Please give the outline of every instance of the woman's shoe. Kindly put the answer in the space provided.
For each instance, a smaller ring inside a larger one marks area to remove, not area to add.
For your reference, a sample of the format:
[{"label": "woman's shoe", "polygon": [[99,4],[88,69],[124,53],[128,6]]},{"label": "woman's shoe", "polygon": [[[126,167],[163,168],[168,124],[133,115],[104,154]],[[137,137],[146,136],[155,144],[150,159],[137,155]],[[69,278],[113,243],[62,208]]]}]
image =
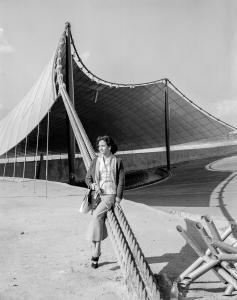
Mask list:
[{"label": "woman's shoe", "polygon": [[98,264],[99,256],[97,257],[92,257],[91,260],[91,267],[96,269],[97,267],[98,269]]}]

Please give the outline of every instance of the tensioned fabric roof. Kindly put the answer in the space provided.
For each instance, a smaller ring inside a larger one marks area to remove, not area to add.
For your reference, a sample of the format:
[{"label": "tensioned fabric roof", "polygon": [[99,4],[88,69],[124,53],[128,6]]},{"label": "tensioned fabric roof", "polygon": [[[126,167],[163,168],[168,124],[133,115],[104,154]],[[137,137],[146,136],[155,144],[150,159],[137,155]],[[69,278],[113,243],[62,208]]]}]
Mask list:
[{"label": "tensioned fabric roof", "polygon": [[53,104],[56,98],[56,92],[54,82],[53,73],[54,55],[48,64],[44,69],[39,79],[38,80],[27,94],[17,106],[0,122],[0,155],[6,152],[23,140],[41,121],[47,113],[50,108]]},{"label": "tensioned fabric roof", "polygon": [[[92,143],[98,135],[108,134],[114,137],[121,151],[151,148],[165,146],[165,80],[160,80],[153,82],[141,84],[117,84],[100,79],[88,70],[80,58],[73,42],[73,67],[74,87],[75,107],[79,117]],[[39,151],[44,151],[46,147],[47,129],[47,123],[49,118],[49,153],[67,153],[67,146],[66,113],[62,99],[57,94],[58,88],[55,75],[55,61],[53,57],[44,70],[38,81],[22,101],[0,123],[0,156],[8,151],[8,156],[13,155],[13,149],[16,145],[19,153],[24,153],[25,138],[27,137],[27,151],[29,155],[35,152],[36,143],[38,138]],[[178,91],[172,83],[168,81],[168,93],[170,113],[170,145],[176,145],[206,139],[225,136],[235,128],[219,120],[200,108]],[[62,72],[65,78],[66,58],[66,47],[64,43],[62,57]]]}]

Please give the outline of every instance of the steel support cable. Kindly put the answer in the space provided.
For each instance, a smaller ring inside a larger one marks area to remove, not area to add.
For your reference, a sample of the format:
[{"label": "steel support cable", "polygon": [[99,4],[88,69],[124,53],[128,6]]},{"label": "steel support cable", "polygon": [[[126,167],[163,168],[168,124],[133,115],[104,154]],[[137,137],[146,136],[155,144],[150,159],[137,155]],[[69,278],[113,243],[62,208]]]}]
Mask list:
[{"label": "steel support cable", "polygon": [[46,173],[45,177],[46,181],[46,199],[48,195],[48,158],[49,142],[49,112],[48,110],[47,119],[47,131],[46,146]]},{"label": "steel support cable", "polygon": [[[139,291],[137,292],[140,296],[141,295],[145,292],[143,292],[144,288],[144,282],[139,279],[141,277],[137,269],[134,270],[135,267],[131,266],[131,262],[130,265],[128,262],[128,266],[129,270],[127,271],[128,275],[131,271],[133,275],[133,279],[135,282],[135,286],[139,286]],[[129,253],[129,256],[130,260],[134,260],[133,255],[126,242],[126,240],[123,236],[123,241],[121,242],[123,246],[120,247],[123,254],[123,259],[125,262],[125,266],[127,263],[127,258],[128,260],[126,253]],[[116,227],[115,228],[115,235],[117,238],[118,240],[119,238],[121,239],[122,232],[118,230],[118,226]],[[63,90],[61,90],[62,97],[64,98],[66,92],[64,88]],[[115,218],[111,211],[108,213],[113,215],[113,217],[108,220],[110,220],[109,222]],[[70,106],[70,102],[68,100],[66,104]],[[78,130],[75,130],[74,132],[76,136]],[[139,299],[147,299],[143,297],[143,298],[140,297]],[[82,137],[79,137],[79,141],[81,138]],[[73,128],[74,130],[74,126],[72,126]],[[136,276],[133,274],[137,274]],[[153,299],[155,298],[151,298],[149,299]],[[79,130],[81,129],[79,128],[78,128]],[[85,145],[88,146],[88,144]],[[84,155],[83,156],[85,159]]]},{"label": "steel support cable", "polygon": [[110,238],[119,262],[120,267],[121,265],[121,270],[123,275],[125,279],[126,284],[128,280],[127,281],[126,266],[126,265],[123,259],[122,254],[117,241],[116,237],[116,233],[113,229],[110,221],[109,221],[107,217],[105,221],[108,232],[108,234]]},{"label": "steel support cable", "polygon": [[[40,122],[38,118],[37,140],[36,149],[34,157],[34,164],[35,162],[34,169],[34,194],[36,190],[36,182],[37,164],[38,149],[39,133],[39,126]],[[53,83],[53,99],[56,99],[56,88],[54,82],[55,69],[53,69],[51,79]],[[37,88],[34,92],[34,98],[37,98],[37,94],[39,93],[40,89],[39,87],[40,83],[37,84]],[[43,90],[43,95],[44,97],[47,88],[46,85]],[[55,63],[56,57],[56,53],[55,52],[53,66]],[[40,107],[40,111],[42,107],[42,102],[41,100]],[[33,104],[31,109],[32,111],[33,106]],[[48,73],[47,71],[47,75],[48,77]],[[41,164],[40,162],[39,165]]]},{"label": "steel support cable", "polygon": [[5,174],[7,162],[8,158],[7,153],[6,151],[5,162],[3,172],[3,177],[5,177]]},{"label": "steel support cable", "polygon": [[[123,247],[122,249],[118,238],[118,234],[112,222],[107,217],[106,219],[106,225],[108,233],[110,239],[117,257],[121,270],[123,276],[130,296],[133,300],[136,296],[136,299],[139,299],[135,290],[134,292],[134,281],[131,276],[131,272],[129,272],[128,263],[128,251],[125,252],[126,259],[123,259]],[[145,297],[141,298],[145,300]]]},{"label": "steel support cable", "polygon": [[23,173],[22,176],[24,181],[25,175],[25,170],[26,160],[26,156],[27,142],[28,138],[27,140],[28,135],[27,137],[26,135],[25,144],[24,158],[23,169]]},{"label": "steel support cable", "polygon": [[88,138],[86,139],[83,138],[83,126],[75,111],[75,110],[71,103],[69,99],[69,97],[65,89],[63,87],[63,92],[64,98],[63,96],[64,103],[70,119],[71,122],[72,120],[72,124],[79,134],[80,136],[80,141],[83,146],[84,149],[87,154],[89,163],[89,165],[91,161],[95,156],[95,154],[90,142]]},{"label": "steel support cable", "polygon": [[[156,285],[154,277],[147,262],[146,263],[145,257],[135,237],[123,212],[121,206],[120,208],[116,207],[116,215],[120,220],[120,224],[122,224],[123,228],[126,233],[126,236],[128,240],[128,244],[130,245],[131,251],[136,259],[144,281],[145,281],[148,291],[149,291],[150,299],[157,299],[158,296],[159,298],[159,292]],[[88,144],[85,145],[88,146]]]},{"label": "steel support cable", "polygon": [[[35,162],[34,169],[34,194],[36,191],[36,183],[37,165],[37,159],[38,153],[39,139],[40,127],[39,125],[42,120],[40,121],[38,118],[37,133],[36,149],[34,157],[34,164]],[[56,98],[56,89],[54,83],[53,85],[53,96],[55,100]],[[34,97],[36,97],[39,92],[39,87],[37,87],[37,88],[34,92]],[[41,156],[39,159],[39,167],[41,167]],[[43,91],[43,95],[44,95],[46,90],[46,86],[45,86]],[[52,76],[52,80],[53,82],[54,71],[53,69]],[[40,111],[42,107],[42,102],[41,100],[40,107]],[[56,57],[56,52],[55,55],[54,62]],[[33,109],[33,106],[32,107]]]},{"label": "steel support cable", "polygon": [[[123,258],[125,261],[125,265],[129,266],[127,272],[129,275],[132,271],[133,276],[133,280],[136,287],[138,286],[138,292],[137,290],[138,295],[143,295],[145,293],[144,290],[144,282],[140,279],[138,278],[142,278],[138,270],[133,266],[135,265],[130,263],[127,261],[133,260],[134,262],[134,256],[130,248],[129,248],[125,238],[123,238],[123,242],[121,247],[121,252],[124,253]],[[60,87],[60,91],[62,96],[66,103],[65,104],[66,109],[72,108],[70,103],[66,92],[65,89]],[[121,228],[119,232],[118,231],[118,227],[115,227],[115,236],[117,236],[117,240],[119,237],[121,240]],[[152,296],[151,287],[150,289],[151,284],[150,282],[148,290],[151,296],[150,299],[158,299],[159,295],[159,293],[157,298],[157,292],[155,298]],[[75,125],[73,121],[72,123],[74,131],[74,134],[77,136],[78,131],[80,131],[80,125],[77,129],[79,130],[75,130]],[[88,147],[89,143],[88,139],[86,145],[84,146]],[[139,300],[140,299],[147,299],[142,296],[140,296]],[[146,283],[151,278],[147,275],[148,279],[147,278]],[[81,135],[78,140],[81,141]],[[113,215],[112,220],[116,217]],[[152,279],[149,281],[153,282]],[[83,154],[84,159],[85,161],[85,158]],[[77,123],[77,119],[76,121],[75,123]],[[111,213],[113,212],[109,212],[109,214]],[[70,113],[69,116],[71,115]],[[128,255],[129,252],[129,257]],[[154,295],[154,290],[153,293]]]},{"label": "steel support cable", "polygon": [[[60,93],[62,97],[68,116],[75,136],[81,153],[84,159],[84,161],[87,171],[88,169],[91,161],[93,157],[91,157],[89,151],[88,151],[81,134],[80,129],[82,126],[81,122],[79,122],[79,118],[77,117],[71,104],[70,101],[68,94],[65,88],[65,85],[63,81],[63,76],[61,72],[62,67],[61,63],[61,59],[62,58],[58,57],[57,62],[57,79],[59,86]],[[58,53],[59,55],[60,57],[60,53]]]},{"label": "steel support cable", "polygon": [[[145,283],[144,283],[136,264],[133,254],[127,242],[124,234],[114,213],[110,210],[107,214],[107,224],[109,224],[109,229],[113,232],[115,244],[112,246],[119,249],[122,259],[121,268],[124,268],[125,279],[128,286],[136,295],[138,300],[145,300],[150,299],[148,300],[154,299],[149,297],[147,292]],[[160,299],[159,296],[155,299]]]},{"label": "steel support cable", "polygon": [[88,170],[91,160],[89,153],[87,150],[86,145],[85,145],[79,129],[71,113],[70,108],[70,102],[68,105],[66,90],[62,88],[62,90],[60,87],[60,92],[64,101],[64,104],[67,111],[72,128],[78,144],[81,154],[82,154],[86,169]]},{"label": "steel support cable", "polygon": [[14,179],[15,175],[16,167],[17,153],[17,144],[15,147],[14,163],[13,170],[13,174],[12,176]]},{"label": "steel support cable", "polygon": [[60,85],[60,92],[64,101],[64,104],[67,111],[68,116],[75,136],[81,153],[84,159],[85,166],[87,170],[89,169],[91,158],[81,135],[80,130],[77,125],[70,110],[70,104],[67,102],[71,101],[67,99],[67,95],[68,97],[66,90],[62,87]]},{"label": "steel support cable", "polygon": [[58,51],[57,68],[56,66],[57,70],[58,81],[59,85],[63,87],[64,89],[64,94],[65,92],[66,98],[64,99],[63,99],[65,103],[65,99],[67,100],[67,106],[74,119],[75,123],[79,128],[80,130],[80,134],[82,138],[82,140],[86,146],[86,151],[89,153],[91,160],[95,157],[95,153],[92,145],[79,118],[74,108],[71,104],[69,96],[65,88],[64,88],[64,84],[61,69],[62,71],[61,58],[61,54],[62,50],[60,48]]},{"label": "steel support cable", "polygon": [[151,85],[163,82],[166,79],[161,79],[149,82],[136,84],[120,84],[107,81],[97,76],[90,71],[83,62],[79,55],[74,42],[71,31],[70,32],[70,36],[73,48],[78,60],[83,67],[87,72],[89,74],[93,77],[95,81],[99,80],[101,84],[104,84],[111,87],[111,86],[122,87],[128,87],[126,88],[132,87],[136,87],[140,86]]},{"label": "steel support cable", "polygon": [[80,120],[76,113],[74,108],[71,104],[71,102],[67,101],[68,106],[72,114],[74,120],[80,132],[80,134],[82,138],[82,140],[86,147],[87,152],[89,153],[90,159],[91,160],[96,157],[94,150],[88,137]]},{"label": "steel support cable", "polygon": [[219,119],[202,108],[196,104],[181,92],[169,79],[166,79],[169,84],[184,98],[193,105],[198,108],[198,110],[204,113],[220,123],[224,124],[224,125],[228,126],[228,127],[236,130],[237,128],[237,127],[235,127]]},{"label": "steel support cable", "polygon": [[36,179],[37,163],[38,148],[39,138],[39,125],[38,123],[37,130],[37,137],[36,146],[35,157],[35,161],[34,176],[34,194],[36,190]]},{"label": "steel support cable", "polygon": [[120,205],[116,203],[115,208],[115,214],[125,235],[127,241],[130,247],[138,267],[142,276],[144,282],[145,282],[149,295],[151,299],[157,299],[158,296],[159,298],[159,290],[158,292],[156,281],[150,268],[149,264],[148,264],[136,238],[130,226]]},{"label": "steel support cable", "polygon": [[[58,54],[57,63],[57,68],[56,66],[57,72],[57,81],[59,85],[59,89],[62,96],[65,107],[72,127],[81,153],[84,159],[85,166],[88,171],[88,169],[92,158],[89,153],[82,137],[78,123],[80,124],[79,119],[72,106],[70,102],[70,100],[65,87],[65,83],[63,81],[63,76],[61,70],[62,70],[61,59],[61,55],[62,51],[61,48],[62,46],[60,46],[57,53]],[[64,35],[61,39],[60,44],[62,45],[63,43]],[[81,127],[83,127],[82,125],[81,123]]]},{"label": "steel support cable", "polygon": [[[131,262],[130,264],[128,263],[129,270],[128,273],[132,272],[133,276],[133,280],[135,281],[135,286],[139,286],[139,291],[141,292],[137,293],[141,295],[145,292],[143,292],[144,288],[144,281],[140,282],[141,280],[139,279],[138,281],[138,279],[140,275],[135,276],[134,273],[139,274],[137,270],[136,272],[130,268],[134,268],[135,267],[131,267]],[[123,237],[123,246],[121,250],[122,253],[124,253],[123,258],[125,260],[125,264],[127,263],[126,261],[128,258],[126,260],[126,253],[130,253],[129,256],[130,260],[132,259],[134,260],[133,256],[132,252],[129,248],[127,244],[125,239]],[[118,228],[116,226],[117,233],[114,235],[121,239],[121,229],[119,233],[118,230]],[[85,161],[85,154],[82,154],[84,159]],[[63,91],[62,92],[62,97],[65,91],[65,90]],[[77,130],[74,131],[74,132],[76,136]],[[143,298],[140,297],[139,299],[147,299],[143,297]],[[160,299],[156,297],[157,298],[149,298],[151,299]],[[79,137],[79,141],[81,138],[82,137]],[[74,126],[72,126],[73,128],[74,130]],[[111,213],[113,212],[108,212]],[[150,283],[149,286],[151,285]],[[148,283],[148,280],[147,281]],[[149,289],[150,291],[150,288]],[[151,295],[151,292],[150,293]]]},{"label": "steel support cable", "polygon": [[[87,149],[89,153],[91,159],[95,158],[95,156],[96,156],[92,145],[89,139],[81,122],[77,115],[73,110],[73,114],[75,114],[75,118],[79,127],[80,127],[80,132],[82,136],[84,142],[87,147]],[[72,108],[74,109],[73,106]]]},{"label": "steel support cable", "polygon": [[[136,266],[134,255],[131,250],[128,244],[116,217],[113,211],[108,211],[108,217],[106,223],[111,239],[116,250],[115,251],[117,255],[127,285],[131,284],[132,289],[136,291],[137,297],[142,300],[152,299],[154,298],[149,298],[142,278],[139,270]],[[82,146],[82,151],[80,149],[85,165],[87,165],[87,161],[89,157],[89,164],[95,155],[94,150],[80,121],[78,117],[76,112],[72,106],[63,81],[63,76],[61,72],[62,67],[61,62],[61,55],[62,51],[59,46],[58,52],[57,65],[57,80],[62,97],[69,116],[71,121],[75,136],[76,136],[79,148]],[[60,42],[61,46],[63,43],[63,37]],[[155,299],[160,299],[159,295]],[[83,134],[79,131],[83,130]],[[89,166],[90,165],[86,166],[88,170]]]},{"label": "steel support cable", "polygon": [[[35,87],[31,98],[33,99],[33,100],[30,105],[30,106],[27,107],[27,111],[26,109],[23,116],[24,117],[28,110],[29,111],[30,111],[29,115],[31,115],[34,108],[34,103],[37,101],[40,91],[44,92],[42,93],[42,97],[43,99],[46,92],[47,87],[46,84],[42,90],[40,88],[42,81],[41,79],[39,83],[38,81]],[[25,161],[24,163],[23,178],[24,180],[25,176]],[[54,94],[55,87],[53,83],[53,89],[54,99],[56,99],[55,92]],[[28,132],[30,120],[30,118],[28,118],[27,132]],[[46,73],[44,69],[44,77],[46,74],[48,79],[48,73],[47,71]],[[42,102],[41,100],[39,110],[41,110],[42,106]],[[27,139],[30,133],[26,136],[26,145],[27,143]],[[39,119],[38,117],[38,119],[38,127],[40,122]],[[35,191],[35,181],[34,183],[34,193]],[[26,157],[26,148],[25,150],[25,159]],[[35,169],[35,175],[36,173],[36,167]],[[52,73],[54,73],[53,71]],[[35,180],[35,177],[34,178]]]}]

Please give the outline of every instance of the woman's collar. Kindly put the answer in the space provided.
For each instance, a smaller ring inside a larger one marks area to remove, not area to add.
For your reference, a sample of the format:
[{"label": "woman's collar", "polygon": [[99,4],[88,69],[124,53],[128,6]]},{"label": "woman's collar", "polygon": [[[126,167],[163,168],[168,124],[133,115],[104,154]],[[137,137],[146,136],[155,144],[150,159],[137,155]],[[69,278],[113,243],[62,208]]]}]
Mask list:
[{"label": "woman's collar", "polygon": [[115,156],[115,155],[111,153],[110,157],[109,155],[108,157],[103,155],[104,154],[99,153],[98,158],[103,159],[103,157],[108,158],[114,158]]}]

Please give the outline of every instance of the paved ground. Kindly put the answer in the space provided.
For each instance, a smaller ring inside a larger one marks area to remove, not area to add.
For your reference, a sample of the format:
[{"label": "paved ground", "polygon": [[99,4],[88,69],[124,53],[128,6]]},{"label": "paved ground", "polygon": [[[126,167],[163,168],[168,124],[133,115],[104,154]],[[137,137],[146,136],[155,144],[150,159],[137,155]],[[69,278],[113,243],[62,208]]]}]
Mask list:
[{"label": "paved ground", "polygon": [[125,198],[139,203],[143,203],[157,209],[168,212],[184,215],[189,213],[198,215],[209,214],[216,218],[230,221],[237,220],[237,206],[235,201],[237,193],[236,174],[237,176],[237,156],[233,156],[228,158],[214,158],[212,163],[210,163],[210,158],[197,160],[178,164],[172,169],[172,177],[162,182],[141,188],[125,192]]}]

